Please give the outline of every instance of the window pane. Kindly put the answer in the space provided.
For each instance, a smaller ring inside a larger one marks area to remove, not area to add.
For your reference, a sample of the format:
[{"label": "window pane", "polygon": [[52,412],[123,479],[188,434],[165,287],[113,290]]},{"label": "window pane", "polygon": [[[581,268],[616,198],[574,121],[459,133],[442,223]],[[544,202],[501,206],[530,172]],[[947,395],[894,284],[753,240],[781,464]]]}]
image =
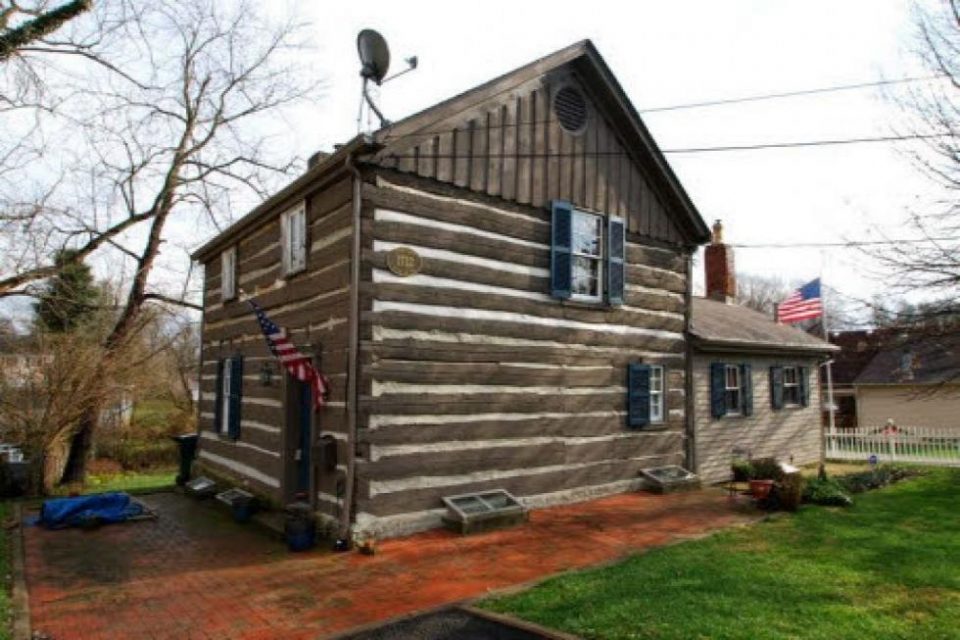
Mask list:
[{"label": "window pane", "polygon": [[733,366],[728,366],[726,369],[726,387],[729,389],[735,389],[739,388],[739,371],[737,367]]},{"label": "window pane", "polygon": [[595,296],[599,296],[599,261],[594,259],[574,256],[572,264],[572,293],[578,295]]},{"label": "window pane", "polygon": [[726,405],[728,412],[731,412],[735,413],[740,411],[740,396],[738,390],[728,390],[726,393]]},{"label": "window pane", "polygon": [[601,220],[599,217],[580,213],[575,213],[573,219],[573,244],[572,249],[573,253],[597,256],[601,256]]}]

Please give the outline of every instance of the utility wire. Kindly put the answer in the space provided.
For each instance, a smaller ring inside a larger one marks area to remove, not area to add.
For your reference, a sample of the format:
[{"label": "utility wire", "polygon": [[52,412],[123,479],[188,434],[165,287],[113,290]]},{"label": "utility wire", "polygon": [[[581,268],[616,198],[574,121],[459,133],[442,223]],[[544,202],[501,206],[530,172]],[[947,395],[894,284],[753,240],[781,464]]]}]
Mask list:
[{"label": "utility wire", "polygon": [[935,74],[935,75],[912,77],[841,85],[785,92],[763,94],[674,105],[641,109],[639,113],[652,113],[701,108],[760,101],[829,93],[891,85],[940,79],[944,78],[945,74]]},{"label": "utility wire", "polygon": [[[951,134],[940,133],[936,134],[915,134],[806,141],[795,141],[707,147],[696,147],[665,149],[660,151],[664,154],[678,154],[794,148],[844,145],[864,143],[894,142],[951,137]],[[581,152],[517,153],[504,152],[491,154],[474,154],[468,155],[432,153],[428,152],[420,153],[387,154],[384,158],[397,159],[431,160],[436,159],[464,160],[515,159],[542,159],[629,156],[625,151],[583,151]]]},{"label": "utility wire", "polygon": [[[784,92],[761,94],[698,102],[639,109],[640,114],[685,110],[752,102],[780,99],[837,92],[939,79],[946,77],[943,73],[925,76],[907,77],[896,79],[840,85]],[[467,127],[448,129],[429,129],[407,134],[385,134],[384,141],[397,140],[410,137],[419,137],[458,132],[470,132]],[[484,130],[493,130],[536,125],[547,125],[556,121],[548,118],[547,120],[530,120],[506,123],[484,125]]]},{"label": "utility wire", "polygon": [[920,244],[941,241],[955,241],[960,240],[960,236],[945,236],[943,237],[917,238],[878,240],[865,240],[838,242],[779,243],[746,243],[742,244],[732,243],[728,246],[743,249],[808,248],[856,248],[870,246],[878,246],[908,244]]}]

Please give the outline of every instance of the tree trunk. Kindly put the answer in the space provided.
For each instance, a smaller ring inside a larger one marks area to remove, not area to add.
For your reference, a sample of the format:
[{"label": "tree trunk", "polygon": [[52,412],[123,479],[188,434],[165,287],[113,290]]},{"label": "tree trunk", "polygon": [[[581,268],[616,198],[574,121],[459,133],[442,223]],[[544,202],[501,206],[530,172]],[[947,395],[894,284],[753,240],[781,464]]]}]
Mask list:
[{"label": "tree trunk", "polygon": [[69,451],[65,463],[60,483],[64,484],[85,481],[87,466],[92,450],[94,433],[99,417],[99,407],[90,405],[84,412],[75,431],[70,439]]}]

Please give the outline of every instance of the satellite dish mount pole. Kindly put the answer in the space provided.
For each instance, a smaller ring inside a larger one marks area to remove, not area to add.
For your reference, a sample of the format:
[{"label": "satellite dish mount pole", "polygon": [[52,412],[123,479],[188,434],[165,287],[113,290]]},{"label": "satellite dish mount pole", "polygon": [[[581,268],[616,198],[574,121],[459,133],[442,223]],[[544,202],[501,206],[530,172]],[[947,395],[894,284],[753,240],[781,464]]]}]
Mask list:
[{"label": "satellite dish mount pole", "polygon": [[381,128],[384,127],[389,126],[390,120],[386,119],[375,103],[371,96],[369,94],[368,87],[369,77],[363,77],[362,89],[362,93],[365,101],[369,107],[379,119]]}]

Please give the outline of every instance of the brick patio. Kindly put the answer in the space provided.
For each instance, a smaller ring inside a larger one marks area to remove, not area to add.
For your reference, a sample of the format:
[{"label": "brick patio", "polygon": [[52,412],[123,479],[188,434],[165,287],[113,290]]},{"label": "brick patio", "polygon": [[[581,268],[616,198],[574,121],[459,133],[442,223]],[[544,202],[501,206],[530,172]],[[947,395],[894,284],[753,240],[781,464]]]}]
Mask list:
[{"label": "brick patio", "polygon": [[436,531],[382,543],[376,557],[320,551],[290,555],[282,544],[248,526],[234,524],[226,514],[173,493],[143,497],[143,501],[161,514],[158,520],[110,526],[94,531],[48,531],[34,527],[24,529],[24,549],[32,628],[58,640],[104,638],[314,638],[363,624],[483,595],[493,590],[531,582],[557,572],[611,561],[631,553],[757,518],[733,507],[719,491],[659,496],[635,493],[618,495],[579,504],[533,511],[529,524],[513,529],[466,537]]}]

